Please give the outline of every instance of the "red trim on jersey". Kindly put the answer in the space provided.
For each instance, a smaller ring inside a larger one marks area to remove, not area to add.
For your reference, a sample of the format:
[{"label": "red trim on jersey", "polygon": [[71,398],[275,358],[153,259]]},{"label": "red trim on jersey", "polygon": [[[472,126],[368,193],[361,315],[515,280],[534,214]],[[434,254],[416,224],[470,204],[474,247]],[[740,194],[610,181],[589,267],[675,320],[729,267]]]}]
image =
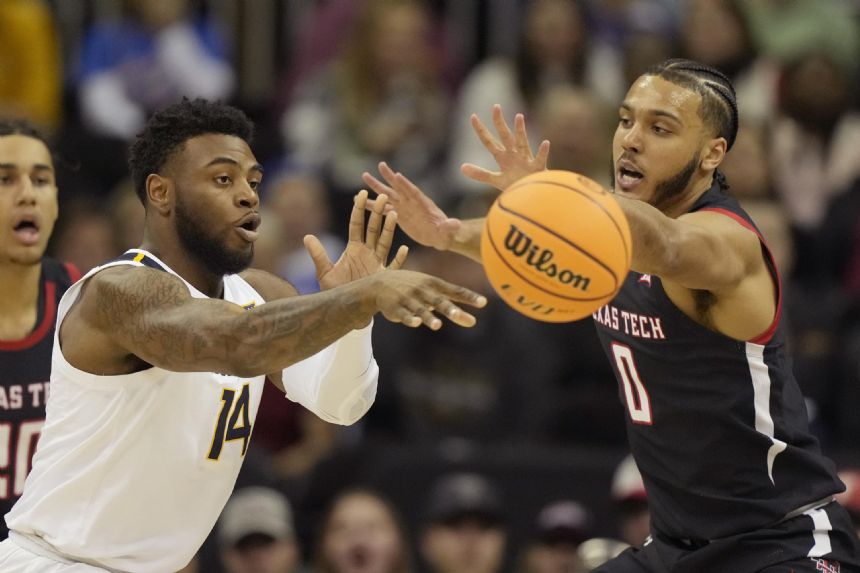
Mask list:
[{"label": "red trim on jersey", "polygon": [[82,277],[80,270],[73,264],[69,262],[62,263],[70,278],[71,284],[76,282]]},{"label": "red trim on jersey", "polygon": [[24,350],[33,346],[41,341],[51,329],[54,325],[57,307],[56,294],[56,284],[52,281],[45,281],[45,289],[43,318],[40,324],[26,337],[22,339],[12,341],[0,340],[0,350],[9,351],[17,351]]},{"label": "red trim on jersey", "polygon": [[722,208],[712,207],[702,209],[699,211],[708,211],[720,213],[729,217],[756,234],[764,248],[767,255],[770,261],[777,290],[777,307],[774,318],[770,326],[763,332],[748,341],[757,344],[765,345],[772,339],[780,320],[781,314],[782,296],[781,279],[773,256],[764,238],[758,230],[749,222],[739,215],[731,211]]}]

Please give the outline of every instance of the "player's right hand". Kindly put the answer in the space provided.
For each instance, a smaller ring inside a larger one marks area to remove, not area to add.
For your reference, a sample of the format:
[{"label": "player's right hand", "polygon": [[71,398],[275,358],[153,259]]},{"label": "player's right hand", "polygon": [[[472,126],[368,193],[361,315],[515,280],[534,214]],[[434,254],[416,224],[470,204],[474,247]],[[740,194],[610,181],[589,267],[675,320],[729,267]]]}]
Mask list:
[{"label": "player's right hand", "polygon": [[445,317],[459,326],[470,327],[476,323],[476,318],[455,303],[466,304],[476,308],[483,308],[487,302],[486,297],[468,289],[420,272],[401,270],[384,270],[365,279],[373,282],[371,286],[377,310],[387,319],[393,322],[398,322],[410,327],[417,327],[423,324],[434,330],[441,328],[442,322],[437,314]]},{"label": "player's right hand", "polygon": [[528,141],[523,114],[516,114],[514,132],[512,133],[505,119],[500,105],[496,104],[492,109],[492,120],[498,135],[498,140],[474,113],[470,119],[473,128],[483,145],[493,156],[499,167],[499,172],[494,172],[470,163],[462,164],[461,171],[466,177],[492,186],[503,192],[515,182],[523,177],[546,169],[550,145],[549,141],[545,140],[540,143],[537,154],[533,154]]},{"label": "player's right hand", "polygon": [[[400,173],[395,172],[384,162],[379,162],[379,171],[385,183],[367,172],[363,172],[362,179],[377,195],[384,195],[388,197],[385,207],[386,212],[392,210],[396,211],[400,228],[411,238],[420,244],[442,250],[448,250],[454,242],[455,235],[463,223],[458,219],[449,217],[425,194],[411,181]],[[368,201],[368,208],[372,208],[376,202]]]}]

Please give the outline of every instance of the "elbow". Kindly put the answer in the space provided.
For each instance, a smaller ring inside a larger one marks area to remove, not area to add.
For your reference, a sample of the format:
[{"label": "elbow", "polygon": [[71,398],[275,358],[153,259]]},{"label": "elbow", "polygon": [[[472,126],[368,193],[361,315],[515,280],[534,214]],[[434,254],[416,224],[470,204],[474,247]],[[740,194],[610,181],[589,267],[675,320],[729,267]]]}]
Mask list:
[{"label": "elbow", "polygon": [[365,416],[375,401],[378,384],[378,367],[374,359],[368,369],[358,381],[353,390],[339,400],[334,407],[323,409],[334,413],[321,416],[328,421],[340,425],[349,426],[355,424]]},{"label": "elbow", "polygon": [[373,403],[373,402],[367,402],[364,401],[349,405],[349,409],[347,413],[337,418],[334,423],[344,426],[352,426],[362,419],[369,411]]}]

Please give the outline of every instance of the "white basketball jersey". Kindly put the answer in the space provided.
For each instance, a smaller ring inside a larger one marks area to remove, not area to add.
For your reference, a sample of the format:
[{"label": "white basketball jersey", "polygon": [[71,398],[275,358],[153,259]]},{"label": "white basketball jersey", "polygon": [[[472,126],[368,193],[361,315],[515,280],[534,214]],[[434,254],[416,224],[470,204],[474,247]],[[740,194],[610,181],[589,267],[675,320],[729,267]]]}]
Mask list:
[{"label": "white basketball jersey", "polygon": [[[60,302],[52,361],[51,395],[47,405],[47,418],[22,498],[5,518],[11,530],[46,549],[72,559],[114,570],[136,573],[168,573],[184,567],[209,534],[232,491],[246,451],[262,393],[264,376],[248,379],[206,372],[178,373],[154,367],[128,375],[100,376],[80,371],[65,360],[58,341],[59,326],[79,294],[84,279],[111,265],[158,263],[165,271],[176,274],[148,252],[133,250],[125,255],[134,260],[118,260],[95,269],[68,290]],[[238,275],[224,276],[224,300],[244,306],[263,304],[263,298]],[[194,298],[207,297],[186,282]]]}]

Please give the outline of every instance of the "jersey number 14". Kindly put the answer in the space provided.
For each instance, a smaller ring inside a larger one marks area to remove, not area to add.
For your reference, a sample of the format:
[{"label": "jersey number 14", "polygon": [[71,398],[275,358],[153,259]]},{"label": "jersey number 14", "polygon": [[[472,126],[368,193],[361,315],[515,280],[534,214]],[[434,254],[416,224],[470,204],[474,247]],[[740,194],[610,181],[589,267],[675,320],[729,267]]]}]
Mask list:
[{"label": "jersey number 14", "polygon": [[241,454],[245,455],[249,441],[252,427],[249,420],[249,384],[244,384],[239,394],[234,390],[224,388],[221,399],[222,405],[216,425],[211,448],[207,458],[218,461],[225,441],[239,440],[243,441]]}]

